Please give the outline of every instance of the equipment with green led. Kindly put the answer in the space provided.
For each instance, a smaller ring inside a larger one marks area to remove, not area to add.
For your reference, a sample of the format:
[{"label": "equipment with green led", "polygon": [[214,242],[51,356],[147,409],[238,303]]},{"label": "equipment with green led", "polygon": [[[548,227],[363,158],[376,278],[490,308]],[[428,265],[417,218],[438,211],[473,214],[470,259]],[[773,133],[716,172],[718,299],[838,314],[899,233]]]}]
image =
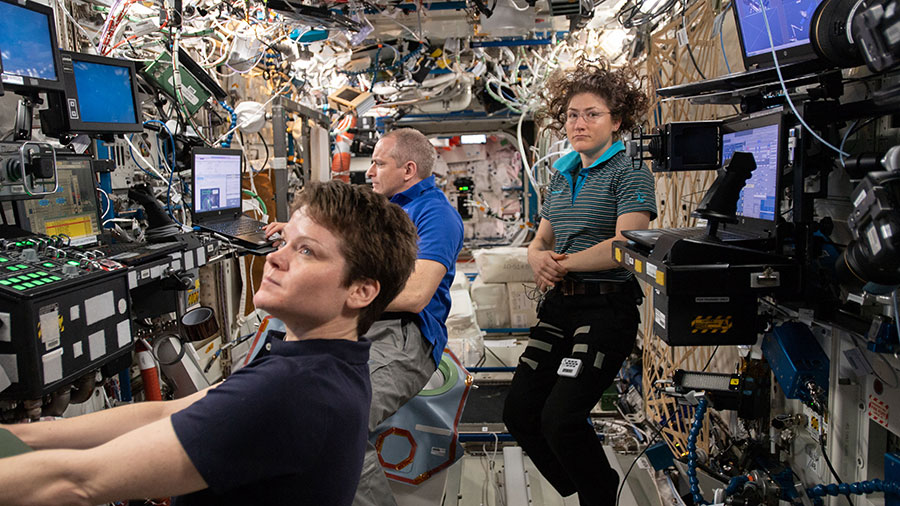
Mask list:
[{"label": "equipment with green led", "polygon": [[470,204],[470,200],[474,190],[474,182],[471,178],[465,177],[459,177],[454,182],[457,192],[457,210],[462,218],[463,220],[472,218],[472,214]]}]

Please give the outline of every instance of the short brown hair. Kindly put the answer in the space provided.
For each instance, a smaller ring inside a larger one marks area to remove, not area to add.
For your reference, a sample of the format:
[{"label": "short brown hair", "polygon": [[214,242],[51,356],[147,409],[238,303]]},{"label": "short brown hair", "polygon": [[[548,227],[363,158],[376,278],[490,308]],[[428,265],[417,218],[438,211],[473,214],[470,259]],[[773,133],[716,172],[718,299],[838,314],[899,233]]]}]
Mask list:
[{"label": "short brown hair", "polygon": [[538,120],[550,119],[550,127],[564,132],[569,101],[576,95],[582,93],[591,93],[602,98],[610,110],[612,118],[621,122],[618,133],[630,131],[642,120],[649,104],[649,99],[640,87],[641,80],[635,70],[629,66],[613,70],[608,61],[602,59],[593,61],[582,58],[573,69],[561,69],[552,74],[543,92],[545,107],[538,111],[536,115]]},{"label": "short brown hair", "polygon": [[340,239],[341,253],[347,265],[345,274],[344,285],[363,279],[370,279],[380,282],[380,292],[372,302],[360,312],[357,328],[359,335],[363,335],[389,304],[402,290],[408,278],[413,271],[417,254],[417,237],[416,228],[405,211],[385,197],[364,186],[351,185],[334,180],[322,183],[316,182],[307,184],[298,194],[292,205],[291,214],[300,209],[316,223],[328,229]]},{"label": "short brown hair", "polygon": [[409,161],[415,162],[417,166],[417,175],[421,180],[431,176],[436,157],[435,148],[423,133],[411,128],[400,128],[388,132],[382,138],[393,138],[395,142],[390,154],[398,165],[402,165]]}]

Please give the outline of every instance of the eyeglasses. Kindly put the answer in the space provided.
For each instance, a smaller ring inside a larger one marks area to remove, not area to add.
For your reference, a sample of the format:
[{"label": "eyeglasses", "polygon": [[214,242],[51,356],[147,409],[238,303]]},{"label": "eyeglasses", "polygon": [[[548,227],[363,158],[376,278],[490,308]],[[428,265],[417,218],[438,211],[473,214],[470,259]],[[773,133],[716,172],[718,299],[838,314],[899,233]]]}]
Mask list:
[{"label": "eyeglasses", "polygon": [[601,118],[605,115],[611,114],[611,111],[587,111],[585,112],[571,111],[566,112],[566,123],[573,124],[581,117],[587,124],[594,124],[600,121]]}]

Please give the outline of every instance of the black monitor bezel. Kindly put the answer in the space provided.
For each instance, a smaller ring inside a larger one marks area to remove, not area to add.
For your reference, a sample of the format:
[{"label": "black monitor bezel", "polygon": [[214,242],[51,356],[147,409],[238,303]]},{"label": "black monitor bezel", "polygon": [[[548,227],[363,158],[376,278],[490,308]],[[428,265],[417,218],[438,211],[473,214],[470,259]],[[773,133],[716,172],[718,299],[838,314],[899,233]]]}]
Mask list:
[{"label": "black monitor bezel", "polygon": [[195,210],[195,202],[197,198],[197,172],[195,166],[196,156],[208,154],[217,155],[237,155],[241,163],[240,173],[243,178],[244,164],[243,153],[241,149],[221,148],[196,147],[191,150],[191,181],[192,199],[190,208],[193,217],[195,221],[201,221],[223,216],[236,216],[242,213],[240,208],[236,210],[230,209],[222,209],[213,211],[201,212]]},{"label": "black monitor bezel", "polygon": [[[745,69],[762,68],[772,68],[775,67],[771,49],[757,55],[749,56],[747,54],[743,31],[738,10],[738,2],[734,0],[732,7],[732,12],[737,33],[740,42],[741,54]],[[814,49],[811,40],[807,43],[783,49],[776,49],[776,53],[779,65],[782,65],[804,61],[813,60],[817,60],[818,56]]]},{"label": "black monitor bezel", "polygon": [[[99,134],[139,133],[143,131],[143,118],[137,80],[137,69],[134,61],[67,51],[60,51],[63,67],[62,71],[65,76],[65,93],[66,97],[63,114],[68,124],[68,131],[72,133]],[[131,76],[132,98],[137,123],[113,123],[86,122],[81,119],[81,106],[74,73],[74,65],[77,61],[128,68]],[[73,106],[71,100],[75,100],[75,106],[77,110],[77,118],[73,117],[70,110]]]},{"label": "black monitor bezel", "polygon": [[[9,73],[7,68],[4,67],[1,79],[4,89],[19,93],[25,93],[39,91],[64,91],[65,83],[63,78],[59,45],[54,13],[51,7],[29,0],[0,0],[2,2],[18,7],[37,12],[46,16],[48,21],[54,62],[56,74],[56,81]],[[7,76],[12,76],[15,81],[21,78],[23,83],[11,82]]]},{"label": "black monitor bezel", "polygon": [[[90,247],[94,247],[102,243],[101,237],[104,231],[103,225],[102,202],[96,197],[97,179],[97,175],[90,156],[64,152],[59,152],[57,155],[57,160],[71,160],[86,161],[88,164],[86,171],[90,173],[90,178],[93,184],[95,197],[97,221],[99,230],[96,236],[96,241],[85,246]],[[44,232],[33,230],[31,222],[25,216],[25,204],[29,199],[15,201],[13,207],[14,219],[19,227],[35,234],[44,234]],[[69,170],[82,170],[80,169],[66,169]]]},{"label": "black monitor bezel", "polygon": [[778,148],[776,174],[775,209],[775,215],[773,220],[741,216],[737,216],[738,223],[734,225],[725,224],[725,229],[735,225],[743,230],[752,231],[762,238],[774,238],[779,220],[784,181],[783,176],[784,168],[787,162],[787,143],[785,123],[785,112],[782,106],[736,117],[723,122],[721,130],[720,144],[724,151],[724,136],[729,133],[767,126],[778,125]]}]

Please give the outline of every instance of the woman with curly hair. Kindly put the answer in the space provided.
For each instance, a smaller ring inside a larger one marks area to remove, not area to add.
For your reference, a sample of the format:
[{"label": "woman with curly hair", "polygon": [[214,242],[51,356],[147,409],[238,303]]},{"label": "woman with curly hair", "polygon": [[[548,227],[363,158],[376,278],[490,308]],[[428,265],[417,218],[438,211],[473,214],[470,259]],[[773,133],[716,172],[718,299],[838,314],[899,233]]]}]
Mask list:
[{"label": "woman with curly hair", "polygon": [[576,68],[554,74],[546,87],[547,106],[537,116],[550,119],[550,127],[564,132],[573,150],[556,161],[536,236],[527,249],[537,286],[545,294],[538,308],[539,323],[531,329],[528,347],[521,355],[504,408],[504,423],[541,472],[563,497],[577,492],[581,506],[614,505],[619,478],[609,464],[599,440],[587,418],[613,380],[633,346],[640,318],[637,308],[642,294],[632,275],[613,261],[611,243],[622,239],[622,230],[646,229],[656,215],[654,180],[647,167],[634,168],[619,137],[641,120],[649,100],[633,83],[631,71],[611,69],[607,62],[580,62]]}]

